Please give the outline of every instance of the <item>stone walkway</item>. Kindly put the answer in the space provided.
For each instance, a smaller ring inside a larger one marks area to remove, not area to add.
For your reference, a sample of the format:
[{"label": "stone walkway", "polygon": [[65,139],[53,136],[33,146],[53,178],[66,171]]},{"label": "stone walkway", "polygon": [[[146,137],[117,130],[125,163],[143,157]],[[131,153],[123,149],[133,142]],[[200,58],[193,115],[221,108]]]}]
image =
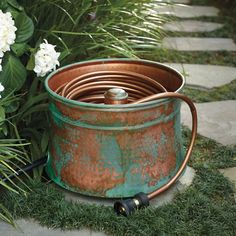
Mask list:
[{"label": "stone walkway", "polygon": [[[201,103],[195,104],[198,112],[198,133],[204,136],[214,140],[224,145],[236,145],[236,101],[229,100],[227,101],[220,101],[205,103]],[[202,65],[182,64],[169,63],[169,65],[184,74],[188,86],[206,90],[228,84],[229,83],[236,79],[236,68],[223,66],[209,65]],[[236,45],[232,39],[222,38],[208,38],[186,37],[168,37],[164,39],[163,44],[166,48],[181,51],[236,51]],[[210,7],[203,7],[173,4],[172,6],[164,6],[160,9],[160,13],[164,14],[173,15],[182,18],[206,16],[215,16],[219,13],[218,9]],[[195,20],[184,20],[169,22],[163,26],[165,30],[177,32],[209,32],[223,27],[223,24],[212,23]],[[181,111],[182,120],[183,124],[191,128],[191,119],[190,112],[187,106],[183,104]],[[236,188],[236,167],[220,170],[221,173],[232,181]]]},{"label": "stone walkway", "polygon": [[173,3],[187,4],[191,3],[190,2],[190,0],[166,0],[166,2],[174,4]]},{"label": "stone walkway", "polygon": [[165,63],[180,72],[185,76],[186,84],[190,87],[201,89],[205,89],[204,90],[222,86],[230,83],[234,80],[236,79],[236,68],[234,67],[223,66],[211,65],[188,64],[187,64]]},{"label": "stone walkway", "polygon": [[179,4],[175,4],[177,5],[173,5],[159,6],[155,9],[153,9],[153,12],[155,12],[159,14],[169,15],[182,18],[189,18],[205,16],[209,16],[209,17],[213,16],[217,16],[220,10],[214,7],[196,6],[191,6]]},{"label": "stone walkway", "polygon": [[176,50],[181,51],[236,51],[236,45],[232,39],[222,38],[206,38],[186,37],[168,37],[163,39],[163,46],[164,48]]},{"label": "stone walkway", "polygon": [[15,221],[17,228],[15,228],[6,223],[0,221],[0,235],[3,236],[105,236],[107,235],[101,232],[95,232],[88,229],[84,229],[79,231],[78,230],[68,231],[62,231],[58,229],[50,229],[46,227],[44,227],[40,225],[36,222],[32,220],[28,220],[23,219]]},{"label": "stone walkway", "polygon": [[184,20],[180,21],[175,21],[167,23],[163,25],[163,29],[167,31],[182,32],[210,32],[219,29],[223,27],[223,24],[210,22],[206,22],[194,20]]},{"label": "stone walkway", "polygon": [[[198,117],[198,133],[204,136],[215,140],[220,143],[224,145],[232,145],[236,143],[236,100],[226,100],[228,101],[223,101],[204,103],[196,103],[195,105],[197,109]],[[181,113],[182,117],[182,122],[191,129],[191,116],[188,107],[183,104]]]},{"label": "stone walkway", "polygon": [[[203,135],[216,141],[224,145],[236,145],[236,101],[221,101],[206,103],[199,103],[195,104],[198,112],[199,125],[198,132]],[[167,31],[184,32],[199,32],[212,31],[223,27],[222,24],[192,20],[186,20],[186,18],[190,18],[204,16],[217,16],[220,10],[212,6],[207,7],[182,5],[190,3],[190,0],[166,0],[170,5],[159,7],[153,10],[159,14],[164,14],[173,15],[184,19],[169,23],[163,26]],[[187,85],[200,89],[209,89],[227,84],[236,79],[236,68],[231,67],[211,65],[173,64],[168,64],[185,75],[186,79]],[[49,229],[41,226],[35,221],[22,219],[17,221],[18,229],[14,229],[6,223],[0,222],[0,236],[37,236],[41,235],[52,236],[102,236],[106,234],[85,229],[80,231],[68,231],[64,232],[60,230]],[[204,51],[208,50],[213,51],[225,50],[230,51],[236,51],[236,45],[232,39],[228,39],[181,37],[169,37],[164,39],[163,45],[167,48],[184,51]],[[187,168],[185,173],[174,186],[161,195],[152,202],[153,207],[158,205],[167,203],[172,200],[176,193],[183,190],[190,185],[195,173],[192,168]],[[181,111],[182,120],[183,124],[190,127],[191,116],[188,108],[183,104]],[[220,170],[223,174],[236,184],[236,167]],[[84,199],[75,194],[64,191],[67,199],[71,201],[84,201],[88,202],[87,198]],[[99,204],[111,205],[111,202],[99,202]]]},{"label": "stone walkway", "polygon": [[[232,167],[232,168],[221,169],[220,172],[227,178],[234,183],[235,187],[236,185],[236,167]],[[236,193],[235,191],[234,196],[235,202],[236,200]]]}]

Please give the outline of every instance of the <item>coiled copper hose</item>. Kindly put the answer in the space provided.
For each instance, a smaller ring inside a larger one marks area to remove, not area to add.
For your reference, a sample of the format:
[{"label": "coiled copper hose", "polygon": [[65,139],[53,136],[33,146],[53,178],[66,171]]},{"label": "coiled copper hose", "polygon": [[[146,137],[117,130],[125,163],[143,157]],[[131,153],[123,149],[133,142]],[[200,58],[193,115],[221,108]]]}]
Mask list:
[{"label": "coiled copper hose", "polygon": [[82,102],[99,103],[104,103],[104,94],[107,90],[111,88],[118,87],[124,89],[129,95],[128,99],[128,103],[136,102],[138,99],[162,92],[166,92],[166,89],[159,83],[153,79],[144,75],[132,72],[110,71],[100,72],[91,72],[75,78],[66,84],[64,84],[58,88],[55,92],[62,96],[73,100],[77,100]]},{"label": "coiled copper hose", "polygon": [[[147,76],[140,74],[132,72],[124,71],[100,71],[98,72],[91,72],[80,76],[75,78],[69,82],[59,87],[55,92],[64,97],[69,99],[76,100],[81,102],[98,103],[104,103],[104,93],[108,90],[112,88],[120,88],[124,90],[128,93],[127,103],[132,104],[137,104],[154,100],[160,99],[171,98],[175,98],[180,99],[186,102],[190,109],[192,116],[192,130],[191,139],[183,162],[181,166],[176,174],[167,184],[160,188],[152,192],[147,195],[149,199],[152,199],[164,191],[168,188],[178,179],[185,168],[190,157],[193,147],[197,131],[197,116],[196,109],[192,101],[187,97],[181,94],[173,92],[169,92],[159,83],[155,80]],[[117,104],[115,100],[114,103],[109,104]]]}]

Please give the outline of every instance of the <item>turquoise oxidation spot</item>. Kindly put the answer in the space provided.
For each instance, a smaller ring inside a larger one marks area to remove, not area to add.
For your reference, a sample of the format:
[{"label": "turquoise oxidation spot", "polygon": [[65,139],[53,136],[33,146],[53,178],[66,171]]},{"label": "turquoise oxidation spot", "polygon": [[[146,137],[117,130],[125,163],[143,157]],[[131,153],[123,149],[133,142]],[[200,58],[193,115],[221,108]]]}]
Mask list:
[{"label": "turquoise oxidation spot", "polygon": [[59,118],[61,115],[61,114],[58,109],[55,105],[56,104],[50,103],[49,105],[49,109],[51,113],[50,112],[51,116],[51,117],[53,121],[57,126],[61,128],[63,127],[63,123],[65,123]]},{"label": "turquoise oxidation spot", "polygon": [[165,134],[162,132],[161,135],[161,140],[160,141],[162,145],[166,145],[168,141]]},{"label": "turquoise oxidation spot", "polygon": [[[129,168],[125,170],[124,174],[125,182],[122,184],[117,185],[116,187],[105,192],[107,197],[121,196],[128,195],[132,196],[135,192],[136,193],[140,191],[140,189],[144,189],[142,188],[144,187],[139,184],[142,182],[140,173],[132,173],[131,170],[132,169],[136,167],[136,168],[140,168],[138,164],[131,164]],[[132,189],[131,187],[132,185]]]},{"label": "turquoise oxidation spot", "polygon": [[[144,138],[143,142],[143,146],[142,148],[144,153],[150,156],[157,157],[158,155],[158,142],[153,142],[153,141],[151,137],[144,137],[143,140]],[[150,145],[151,144],[153,145]]]},{"label": "turquoise oxidation spot", "polygon": [[55,137],[54,140],[54,142],[56,142],[55,148],[56,146],[56,154],[58,158],[59,156],[60,161],[57,161],[56,164],[56,168],[58,172],[59,177],[60,176],[61,171],[71,159],[72,158],[71,153],[67,152],[65,152],[65,151],[61,149],[60,143],[64,141],[63,140],[57,137]]},{"label": "turquoise oxidation spot", "polygon": [[122,154],[119,146],[115,137],[113,136],[109,136],[99,135],[97,136],[97,140],[100,144],[101,142],[100,156],[103,163],[103,167],[106,168],[110,169],[110,171],[114,171],[117,173],[122,173],[122,165],[121,160]]},{"label": "turquoise oxidation spot", "polygon": [[63,140],[59,137],[54,137],[52,141],[52,145],[55,147],[55,151],[58,161],[55,161],[56,173],[55,172],[52,167],[52,156],[49,151],[49,159],[47,165],[46,170],[49,176],[54,179],[55,182],[60,183],[61,181],[61,171],[67,164],[72,158],[71,153],[63,151],[60,146],[60,144],[62,141]]}]

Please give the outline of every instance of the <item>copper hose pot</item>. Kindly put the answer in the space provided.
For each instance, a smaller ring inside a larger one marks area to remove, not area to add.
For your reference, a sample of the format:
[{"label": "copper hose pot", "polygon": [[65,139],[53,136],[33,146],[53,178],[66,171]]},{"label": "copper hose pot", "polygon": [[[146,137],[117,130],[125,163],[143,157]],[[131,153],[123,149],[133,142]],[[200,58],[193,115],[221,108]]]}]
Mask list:
[{"label": "copper hose pot", "polygon": [[[46,89],[50,98],[50,145],[46,170],[50,178],[63,188],[86,195],[110,198],[124,198],[132,196],[140,192],[146,193],[149,199],[154,197],[175,182],[184,170],[191,153],[196,133],[197,121],[195,108],[191,100],[179,93],[184,85],[184,78],[180,73],[170,67],[159,63],[143,60],[115,59],[103,59],[77,63],[61,68],[49,75],[45,83]],[[191,139],[186,154],[184,154],[181,132],[180,117],[180,105],[182,99],[189,105],[192,114],[193,128]]]}]

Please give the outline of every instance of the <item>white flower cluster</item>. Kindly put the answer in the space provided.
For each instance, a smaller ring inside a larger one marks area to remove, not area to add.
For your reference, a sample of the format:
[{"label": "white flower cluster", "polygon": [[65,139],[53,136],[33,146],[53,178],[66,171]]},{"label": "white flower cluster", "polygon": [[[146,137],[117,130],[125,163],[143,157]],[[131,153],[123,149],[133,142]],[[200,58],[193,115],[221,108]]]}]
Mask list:
[{"label": "white flower cluster", "polygon": [[1,62],[2,64],[2,58],[0,58],[0,73],[2,71],[2,67]]},{"label": "white flower cluster", "polygon": [[[4,91],[4,87],[0,82],[0,93]],[[1,99],[1,94],[0,97]]]},{"label": "white flower cluster", "polygon": [[10,47],[13,43],[14,44],[16,37],[16,33],[15,33],[17,29],[15,26],[15,23],[12,17],[11,13],[7,12],[8,13],[3,13],[1,9],[0,11],[0,51],[0,72],[2,69],[1,63],[2,61],[2,57],[3,57],[5,52],[8,51],[10,51]]},{"label": "white flower cluster", "polygon": [[60,55],[60,53],[56,52],[55,49],[55,45],[52,45],[47,42],[47,40],[44,40],[44,43],[40,44],[40,48],[35,55],[35,63],[34,72],[38,73],[37,74],[37,76],[42,77],[46,75],[49,72],[56,69],[56,66],[59,66],[59,62],[58,59]]}]

